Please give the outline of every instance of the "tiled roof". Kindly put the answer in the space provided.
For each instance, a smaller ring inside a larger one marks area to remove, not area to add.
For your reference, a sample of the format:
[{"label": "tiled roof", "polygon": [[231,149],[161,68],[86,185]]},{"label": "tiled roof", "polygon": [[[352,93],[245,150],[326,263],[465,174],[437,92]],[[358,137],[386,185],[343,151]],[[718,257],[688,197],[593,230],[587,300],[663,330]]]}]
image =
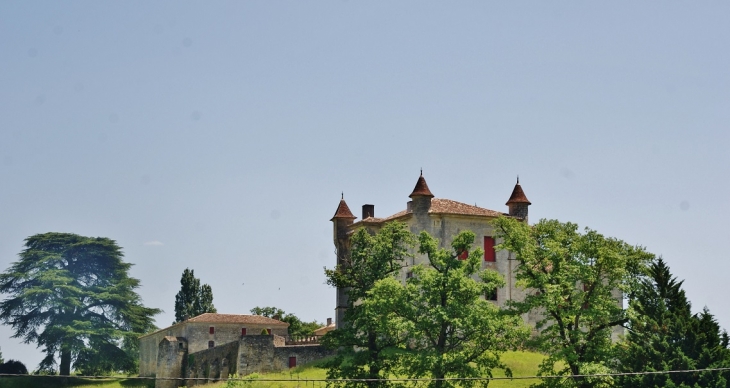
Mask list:
[{"label": "tiled roof", "polygon": [[215,313],[204,313],[188,320],[185,322],[210,323],[231,323],[254,324],[260,324],[280,326],[288,327],[289,324],[278,320],[258,315],[219,314]]},{"label": "tiled roof", "polygon": [[525,203],[529,205],[531,205],[519,183],[519,179],[518,179],[516,184],[510,197],[506,204],[508,205],[512,203]]},{"label": "tiled roof", "polygon": [[421,175],[418,180],[413,192],[408,196],[412,198],[415,196],[425,196],[432,197],[433,199],[434,196],[429,189],[424,177]]},{"label": "tiled roof", "polygon": [[481,216],[498,217],[504,213],[463,203],[447,199],[434,198],[431,203],[431,207],[428,213],[437,214],[449,214],[468,215]]},{"label": "tiled roof", "polygon": [[182,322],[179,322],[172,325],[147,334],[142,335],[138,338],[142,338],[156,334],[172,328],[179,325],[183,325],[189,322],[204,323],[229,323],[252,324],[258,324],[275,326],[288,327],[288,323],[266,317],[255,315],[225,314],[209,313],[205,313]]},{"label": "tiled roof", "polygon": [[352,213],[349,208],[344,199],[341,199],[338,206],[335,214],[331,220],[338,218],[350,219],[354,219],[356,218]]},{"label": "tiled roof", "polygon": [[[429,213],[434,214],[444,214],[465,215],[476,216],[497,217],[505,214],[500,212],[463,203],[447,199],[433,198],[431,201],[431,205]],[[379,218],[369,217],[352,225],[355,226],[362,224],[378,224],[398,219],[403,217],[412,215],[412,211],[404,210],[384,218]]]}]

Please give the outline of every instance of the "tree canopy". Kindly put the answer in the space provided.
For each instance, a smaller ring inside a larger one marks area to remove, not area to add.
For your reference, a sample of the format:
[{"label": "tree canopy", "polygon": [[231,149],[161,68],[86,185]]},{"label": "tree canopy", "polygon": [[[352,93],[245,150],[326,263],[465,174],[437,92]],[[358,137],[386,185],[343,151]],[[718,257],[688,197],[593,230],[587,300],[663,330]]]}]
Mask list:
[{"label": "tree canopy", "polygon": [[11,264],[10,268],[0,275],[0,291],[8,296],[0,305],[0,320],[14,328],[14,338],[20,338],[26,343],[36,343],[47,354],[38,367],[42,370],[55,370],[56,358],[60,357],[60,374],[69,375],[73,360],[83,360],[83,365],[90,366],[105,363],[105,372],[124,370],[133,371],[137,362],[136,347],[123,345],[132,342],[136,344],[137,336],[154,328],[152,317],[161,310],[144,307],[136,291],[140,281],[127,275],[131,265],[124,262],[121,248],[112,239],[97,237],[86,237],[68,233],[46,233],[28,237],[25,241],[25,248],[20,254],[20,260]]},{"label": "tree canopy", "polygon": [[284,310],[274,307],[259,307],[257,306],[250,310],[251,314],[264,316],[270,318],[277,319],[283,322],[289,323],[288,334],[293,337],[299,337],[312,336],[314,331],[324,325],[316,321],[309,322],[305,322],[293,314],[287,314]]},{"label": "tree canopy", "polygon": [[[351,252],[344,262],[333,269],[325,269],[327,283],[333,286],[347,289],[348,304],[341,327],[325,335],[323,341],[329,347],[342,350],[331,363],[327,373],[328,379],[372,379],[366,384],[370,387],[388,385],[385,381],[376,379],[388,379],[392,370],[392,352],[397,351],[404,338],[401,328],[386,324],[380,317],[369,312],[360,301],[364,300],[378,281],[392,276],[401,270],[405,259],[412,256],[415,239],[404,223],[393,222],[385,224],[375,235],[364,229],[357,230],[350,238]],[[355,382],[347,381],[345,387],[358,386]],[[355,352],[346,352],[355,348],[363,350]]]},{"label": "tree canopy", "polygon": [[[612,328],[623,325],[629,320],[622,304],[623,295],[635,287],[653,256],[642,248],[633,246],[614,238],[608,238],[590,229],[580,234],[577,224],[560,222],[556,220],[541,220],[533,226],[508,217],[500,217],[495,222],[496,236],[504,240],[496,249],[505,249],[513,254],[519,264],[516,271],[517,282],[529,292],[523,301],[511,303],[511,307],[518,313],[536,312],[544,317],[536,325],[540,332],[536,344],[539,350],[546,352],[549,356],[541,366],[540,372],[546,374],[563,374],[570,377],[583,374],[608,372],[612,348]],[[597,386],[604,382],[578,378],[569,378],[562,381],[555,379],[548,380],[543,384],[575,385],[580,387]]]},{"label": "tree canopy", "polygon": [[217,311],[213,304],[213,297],[212,288],[207,284],[201,285],[199,279],[194,276],[194,271],[187,268],[183,271],[180,282],[182,287],[175,297],[175,323],[184,321],[185,319],[194,317],[204,313],[216,313]]},{"label": "tree canopy", "polygon": [[[453,238],[450,249],[438,248],[438,241],[423,231],[419,236],[419,253],[427,255],[428,265],[418,265],[413,268],[413,276],[406,280],[406,285],[391,277],[378,281],[363,301],[364,309],[371,315],[377,317],[389,327],[400,331],[402,352],[398,353],[395,361],[399,371],[411,378],[431,377],[430,387],[452,387],[454,383],[444,378],[491,376],[492,368],[503,368],[510,372],[500,361],[500,355],[503,351],[515,348],[529,336],[529,330],[520,317],[504,313],[499,307],[484,298],[504,285],[503,277],[493,270],[481,270],[481,259],[483,255],[481,248],[472,249],[475,237],[474,232],[464,231]],[[476,384],[476,380],[462,380],[458,385],[468,387]],[[468,252],[468,256],[461,261],[464,252]]]}]

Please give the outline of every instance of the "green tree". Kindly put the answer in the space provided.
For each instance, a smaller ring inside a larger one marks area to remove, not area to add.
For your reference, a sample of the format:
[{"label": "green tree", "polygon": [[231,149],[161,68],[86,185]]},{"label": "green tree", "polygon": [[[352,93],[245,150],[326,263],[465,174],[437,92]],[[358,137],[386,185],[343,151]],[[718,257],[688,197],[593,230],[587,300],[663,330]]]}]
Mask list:
[{"label": "green tree", "polygon": [[[415,243],[415,238],[404,223],[392,222],[384,225],[380,231],[372,235],[366,229],[361,229],[354,233],[350,240],[351,252],[343,264],[338,265],[335,269],[325,269],[327,283],[335,287],[347,289],[348,303],[341,328],[330,332],[322,339],[326,346],[341,350],[329,365],[327,375],[329,379],[372,379],[366,383],[370,388],[387,385],[386,381],[374,379],[388,379],[394,366],[392,357],[402,343],[404,332],[397,327],[383,325],[384,320],[368,311],[360,301],[364,300],[377,281],[393,276],[403,268],[405,259],[412,256],[411,251]],[[349,381],[343,384],[349,387],[360,385],[355,382]]]},{"label": "green tree", "polygon": [[[153,328],[152,317],[161,310],[144,307],[139,296],[135,291],[139,286],[139,280],[127,276],[131,264],[124,262],[121,248],[112,239],[87,237],[66,233],[46,233],[28,237],[25,241],[25,248],[20,254],[20,260],[11,264],[10,268],[0,275],[0,291],[8,296],[0,305],[0,321],[12,326],[15,332],[13,338],[22,338],[25,343],[35,343],[42,348],[46,355],[39,365],[39,370],[53,370],[56,363],[56,356],[60,357],[60,375],[70,375],[72,361],[89,350],[91,345],[113,349],[118,353],[125,340],[136,341],[137,336]],[[111,362],[108,367],[114,370],[123,370],[133,364],[126,355]],[[98,355],[104,357],[109,353],[103,352]]]},{"label": "green tree", "polygon": [[187,268],[183,272],[180,282],[181,284],[181,290],[176,294],[175,303],[175,323],[184,321],[185,319],[194,317],[204,313],[216,313],[217,311],[213,304],[213,297],[212,288],[206,284],[200,285],[200,280],[194,276],[194,271]]},{"label": "green tree", "polygon": [[311,336],[316,329],[320,328],[323,325],[315,321],[309,322],[305,322],[293,314],[287,314],[284,310],[274,307],[255,307],[249,311],[255,315],[259,315],[279,320],[283,322],[289,323],[288,334],[293,337]]},{"label": "green tree", "polygon": [[623,295],[635,287],[653,256],[642,248],[631,246],[620,240],[605,237],[595,231],[587,229],[583,234],[579,233],[577,225],[553,220],[541,220],[533,227],[512,218],[500,217],[495,222],[497,237],[504,240],[497,248],[512,252],[518,263],[516,273],[517,283],[529,291],[524,300],[510,304],[516,313],[537,312],[544,317],[536,323],[540,334],[537,338],[536,347],[550,356],[541,365],[540,372],[544,374],[562,374],[570,377],[561,381],[557,379],[545,380],[544,385],[589,387],[602,386],[611,382],[606,380],[571,377],[582,374],[608,372],[612,349],[612,328],[625,324],[628,320],[626,312],[621,305]]},{"label": "green tree", "polygon": [[[698,314],[691,314],[691,306],[681,286],[684,281],[678,281],[670,272],[669,268],[660,257],[650,266],[648,275],[630,295],[629,323],[626,339],[618,348],[619,372],[632,372],[697,369],[726,367],[730,365],[730,355],[727,334],[720,330],[719,326],[707,309]],[[653,374],[619,377],[619,385],[625,387],[727,387],[727,379],[718,372],[704,372],[706,373]]]},{"label": "green tree", "polygon": [[[500,355],[503,351],[515,348],[529,336],[529,330],[519,316],[506,314],[496,305],[483,298],[504,285],[504,280],[496,271],[479,269],[484,252],[479,248],[471,249],[476,235],[470,231],[463,231],[453,238],[450,249],[438,248],[438,241],[423,231],[419,236],[419,253],[427,255],[429,265],[413,267],[414,276],[408,279],[405,286],[392,277],[378,281],[363,303],[364,309],[386,321],[385,326],[400,328],[402,332],[409,351],[400,353],[396,364],[410,378],[433,377],[428,386],[439,388],[455,386],[453,382],[443,378],[492,376],[492,368],[504,368],[509,376],[510,372],[500,360]],[[472,387],[476,380],[459,381],[460,386]],[[464,252],[469,252],[466,260],[460,260],[459,255]]]}]

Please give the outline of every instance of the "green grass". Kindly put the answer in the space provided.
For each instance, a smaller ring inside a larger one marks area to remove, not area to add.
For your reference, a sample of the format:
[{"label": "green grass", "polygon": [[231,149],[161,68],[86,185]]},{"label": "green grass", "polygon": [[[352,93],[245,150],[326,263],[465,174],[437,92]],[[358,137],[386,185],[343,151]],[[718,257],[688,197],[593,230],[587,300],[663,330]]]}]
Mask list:
[{"label": "green grass", "polygon": [[[33,387],[66,388],[86,387],[91,388],[152,388],[155,384],[151,381],[120,378],[121,379],[110,379],[94,380],[90,379],[68,378],[68,384],[64,385],[62,379],[55,377],[32,377],[10,377],[0,378],[0,388],[29,388]],[[244,388],[325,388],[325,382],[307,382],[301,380],[321,380],[326,378],[326,370],[321,367],[323,360],[314,363],[298,367],[288,371],[279,373],[255,374],[248,377],[254,377],[250,383],[236,385]],[[512,371],[514,377],[523,376],[533,376],[537,374],[538,366],[546,356],[538,353],[520,351],[522,352],[505,352],[502,357],[504,362]],[[489,388],[526,388],[539,381],[535,379],[526,380],[495,380],[490,382]],[[226,382],[203,385],[207,388],[226,388]],[[500,369],[493,372],[495,377],[503,377],[504,373]],[[289,381],[262,381],[262,380],[280,379]]]},{"label": "green grass", "polygon": [[[304,388],[309,387],[316,388],[325,387],[324,382],[309,382],[301,380],[320,380],[326,378],[326,370],[320,367],[321,362],[298,367],[290,371],[279,373],[257,374],[251,382],[230,385],[245,388]],[[545,356],[538,353],[522,351],[518,352],[507,352],[502,355],[502,360],[511,369],[513,377],[524,376],[533,376],[537,374],[538,368]],[[494,380],[489,383],[489,388],[525,388],[540,381],[536,379],[514,380]],[[222,382],[205,386],[212,388],[226,388],[226,383]],[[493,370],[494,377],[504,377],[504,370]],[[292,381],[263,381],[261,380],[283,379]]]},{"label": "green grass", "polygon": [[99,388],[154,388],[154,382],[150,380],[126,379],[128,378],[88,379],[78,378],[72,377],[66,378],[39,376],[30,376],[26,377],[4,377],[0,378],[0,388],[33,388],[37,387],[48,388],[74,388],[78,387]]}]

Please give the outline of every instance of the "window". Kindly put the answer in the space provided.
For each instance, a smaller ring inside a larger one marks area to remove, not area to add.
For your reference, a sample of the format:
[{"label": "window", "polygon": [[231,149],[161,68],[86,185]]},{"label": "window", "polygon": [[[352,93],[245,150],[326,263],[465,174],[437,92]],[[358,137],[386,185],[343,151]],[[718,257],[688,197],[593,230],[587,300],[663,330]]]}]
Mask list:
[{"label": "window", "polygon": [[496,254],[494,249],[495,243],[494,237],[486,236],[484,238],[484,262],[496,262]]},{"label": "window", "polygon": [[296,357],[289,357],[289,368],[293,368],[296,367],[297,363]]},{"label": "window", "polygon": [[271,335],[271,329],[266,329],[268,335]]},{"label": "window", "polygon": [[461,260],[466,260],[468,257],[468,251],[465,250],[460,253],[459,252],[458,259]]},{"label": "window", "polygon": [[209,334],[215,334],[215,328],[211,326],[210,328],[209,326]]},{"label": "window", "polygon": [[409,279],[413,277],[413,271],[408,271],[406,274],[406,279]]},{"label": "window", "polygon": [[213,341],[208,341],[208,348],[214,348],[215,344],[215,342]]},{"label": "window", "polygon": [[485,293],[485,299],[489,301],[497,301],[497,289],[495,288]]},{"label": "window", "polygon": [[246,328],[242,328],[241,331],[241,336],[246,336],[247,334],[247,330]]},{"label": "window", "polygon": [[181,342],[179,342],[178,345],[179,345],[179,349],[182,350],[184,349],[184,344]]}]

